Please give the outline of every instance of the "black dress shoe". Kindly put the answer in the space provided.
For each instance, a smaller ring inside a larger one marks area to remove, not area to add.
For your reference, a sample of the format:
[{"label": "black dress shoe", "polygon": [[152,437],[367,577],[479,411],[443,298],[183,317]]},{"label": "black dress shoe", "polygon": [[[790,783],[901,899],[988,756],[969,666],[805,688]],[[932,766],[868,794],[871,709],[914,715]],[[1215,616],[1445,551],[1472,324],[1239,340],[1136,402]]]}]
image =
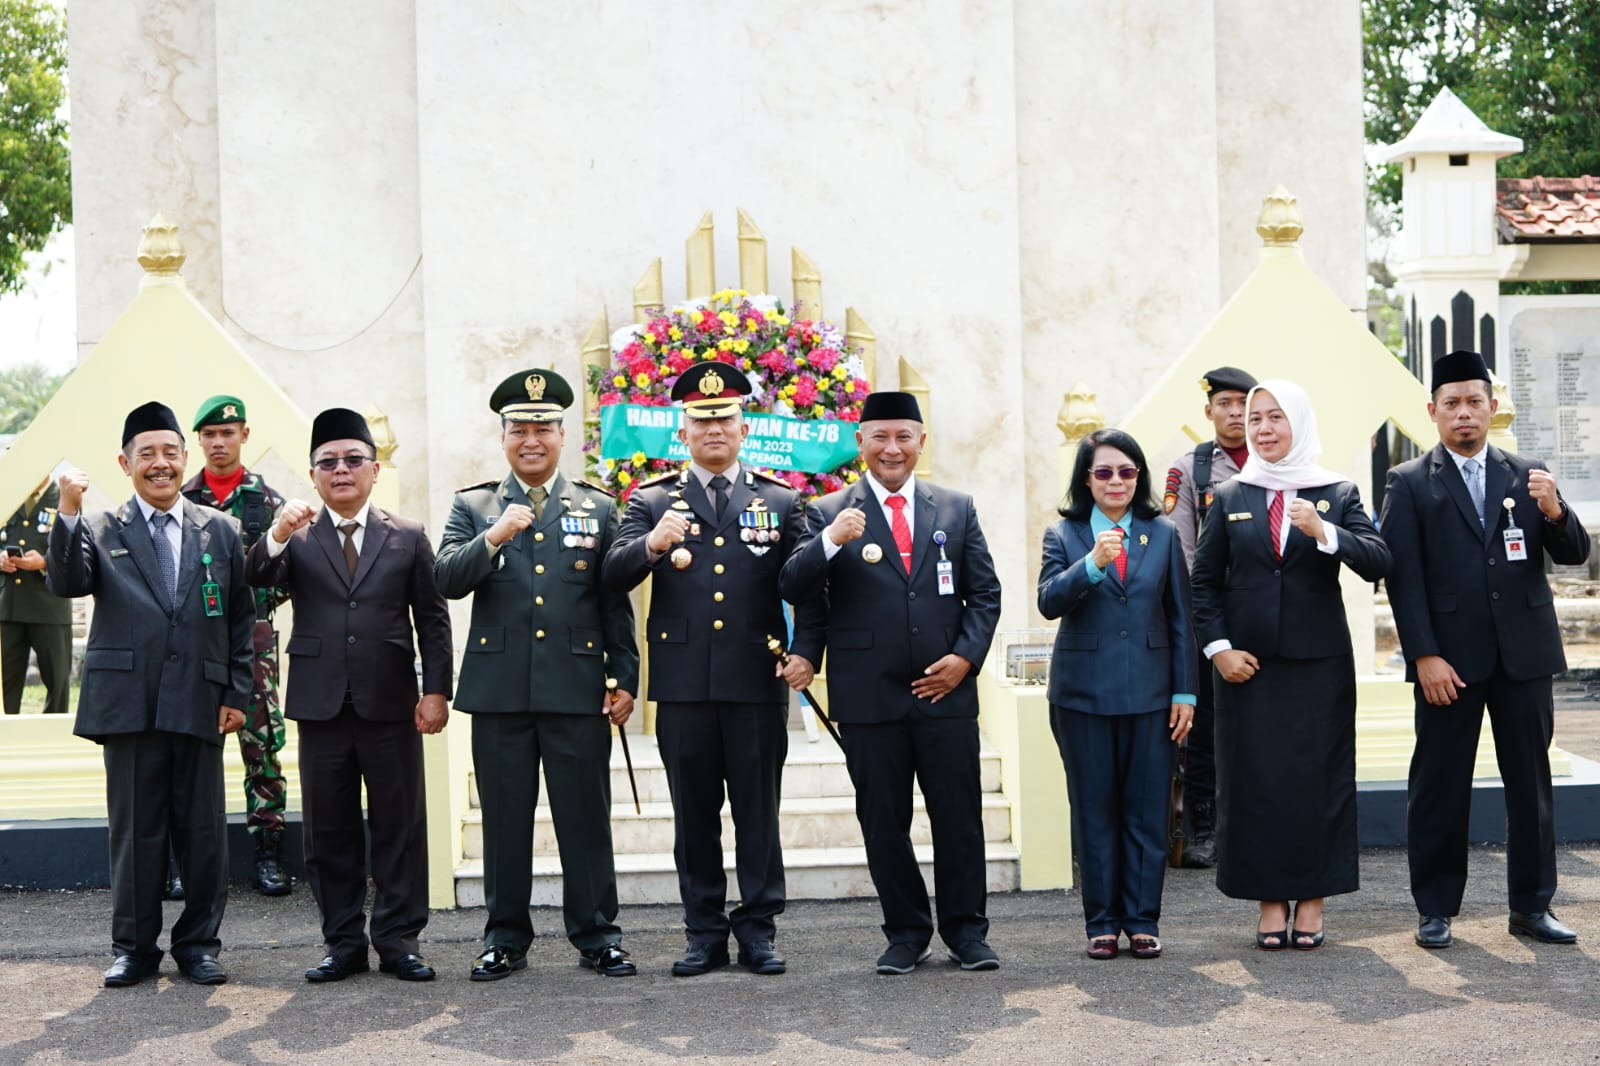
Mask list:
[{"label": "black dress shoe", "polygon": [[104,987],[129,987],[140,983],[144,978],[154,976],[158,973],[158,963],[147,963],[132,955],[122,955],[116,957],[113,963],[104,973]]},{"label": "black dress shoe", "polygon": [[1557,920],[1552,911],[1547,911],[1536,914],[1524,914],[1512,911],[1509,916],[1509,931],[1514,934],[1520,933],[1546,943],[1557,944],[1571,944],[1577,941],[1577,934]]},{"label": "black dress shoe", "polygon": [[380,963],[380,971],[391,974],[404,981],[432,981],[436,976],[433,968],[426,964],[419,954],[408,954],[396,960]]},{"label": "black dress shoe", "polygon": [[471,981],[489,981],[498,980],[508,976],[512,973],[527,968],[526,953],[496,945],[489,947],[474,960],[469,976]]},{"label": "black dress shoe", "polygon": [[331,955],[325,956],[319,964],[305,971],[305,979],[310,982],[317,983],[335,982],[340,981],[353,974],[369,972],[370,966],[368,958],[364,955],[341,958]]},{"label": "black dress shoe", "polygon": [[1430,949],[1441,949],[1450,946],[1452,939],[1450,918],[1442,916],[1422,916],[1415,934],[1415,941],[1419,946]]},{"label": "black dress shoe", "polygon": [[738,962],[752,973],[762,975],[778,975],[786,972],[786,961],[776,953],[771,941],[752,941],[741,944],[738,954]]},{"label": "black dress shoe", "polygon": [[581,966],[594,970],[604,976],[613,977],[632,976],[637,973],[637,968],[627,952],[615,944],[610,944],[598,949],[581,951],[579,962]]},{"label": "black dress shoe", "polygon": [[906,943],[892,943],[877,960],[876,971],[878,975],[902,975],[911,973],[917,965],[931,957],[931,949],[925,945],[919,948],[915,945]]},{"label": "black dress shoe", "polygon": [[185,889],[180,875],[173,869],[166,880],[163,892],[163,899],[169,901],[183,901],[185,897]]},{"label": "black dress shoe", "polygon": [[186,960],[176,959],[179,971],[193,983],[200,985],[218,985],[226,983],[228,979],[227,974],[212,955],[202,955]]},{"label": "black dress shoe", "polygon": [[690,942],[683,957],[673,963],[671,971],[674,976],[698,976],[729,964],[729,958],[726,943],[704,943]]},{"label": "black dress shoe", "polygon": [[949,959],[958,963],[963,971],[983,971],[999,969],[1000,961],[996,952],[983,940],[975,940],[961,943],[950,948],[948,955]]},{"label": "black dress shoe", "polygon": [[292,892],[291,878],[281,867],[282,831],[261,830],[257,838],[252,882],[257,891],[263,895],[273,897],[288,895]]}]

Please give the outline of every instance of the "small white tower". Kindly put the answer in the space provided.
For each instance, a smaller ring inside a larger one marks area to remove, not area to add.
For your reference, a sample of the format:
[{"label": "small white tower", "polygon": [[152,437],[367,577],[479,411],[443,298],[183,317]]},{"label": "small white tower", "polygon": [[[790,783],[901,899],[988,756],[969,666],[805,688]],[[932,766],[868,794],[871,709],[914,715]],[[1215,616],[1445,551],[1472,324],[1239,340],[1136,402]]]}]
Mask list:
[{"label": "small white tower", "polygon": [[1378,162],[1403,164],[1402,228],[1397,273],[1403,295],[1407,363],[1426,385],[1433,359],[1455,349],[1480,351],[1493,370],[1496,366],[1494,319],[1498,312],[1501,250],[1495,230],[1496,160],[1522,152],[1522,140],[1490,130],[1449,88],[1442,89],[1404,139],[1378,152]]}]

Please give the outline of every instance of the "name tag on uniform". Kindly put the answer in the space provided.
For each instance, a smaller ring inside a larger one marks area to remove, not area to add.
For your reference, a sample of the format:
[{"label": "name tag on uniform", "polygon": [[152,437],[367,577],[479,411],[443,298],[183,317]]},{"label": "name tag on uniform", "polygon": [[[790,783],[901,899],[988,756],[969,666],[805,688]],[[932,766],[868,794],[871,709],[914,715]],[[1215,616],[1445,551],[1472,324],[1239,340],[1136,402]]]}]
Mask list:
[{"label": "name tag on uniform", "polygon": [[946,559],[941,559],[936,565],[938,595],[943,596],[955,595],[953,576],[953,563]]},{"label": "name tag on uniform", "polygon": [[1232,522],[1251,520],[1253,516],[1252,512],[1236,512],[1227,514],[1227,521]]},{"label": "name tag on uniform", "polygon": [[123,548],[114,548],[109,550],[108,554],[110,558],[118,558],[126,556],[130,553],[129,549]]},{"label": "name tag on uniform", "polygon": [[1506,557],[1508,561],[1526,561],[1528,556],[1526,547],[1524,531],[1514,526],[1504,531],[1504,537]]}]

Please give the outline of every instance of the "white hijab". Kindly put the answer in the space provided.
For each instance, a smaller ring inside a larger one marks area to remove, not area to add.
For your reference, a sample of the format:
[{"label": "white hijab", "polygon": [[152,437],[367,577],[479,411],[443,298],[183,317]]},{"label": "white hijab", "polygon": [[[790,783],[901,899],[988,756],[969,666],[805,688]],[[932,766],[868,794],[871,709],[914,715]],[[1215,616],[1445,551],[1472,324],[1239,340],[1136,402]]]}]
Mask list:
[{"label": "white hijab", "polygon": [[1316,417],[1307,394],[1301,387],[1285,379],[1269,379],[1251,389],[1247,398],[1247,412],[1251,408],[1258,393],[1269,392],[1285,413],[1292,435],[1290,450],[1278,462],[1268,462],[1261,457],[1252,441],[1247,441],[1250,456],[1236,479],[1271,491],[1300,490],[1341,482],[1347,478],[1318,465],[1322,450]]}]

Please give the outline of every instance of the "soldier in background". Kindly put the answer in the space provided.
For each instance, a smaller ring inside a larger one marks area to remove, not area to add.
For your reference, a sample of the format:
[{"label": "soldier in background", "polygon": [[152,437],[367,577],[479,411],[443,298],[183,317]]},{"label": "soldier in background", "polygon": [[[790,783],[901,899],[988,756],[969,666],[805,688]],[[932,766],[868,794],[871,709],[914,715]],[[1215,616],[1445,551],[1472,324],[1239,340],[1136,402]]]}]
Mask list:
[{"label": "soldier in background", "polygon": [[[1210,505],[1214,489],[1238,474],[1248,456],[1246,437],[1246,402],[1248,391],[1258,383],[1252,375],[1233,367],[1220,367],[1205,374],[1200,383],[1208,398],[1204,411],[1215,427],[1215,437],[1182,454],[1168,472],[1163,506],[1177,528],[1187,565],[1192,569],[1199,531]],[[1215,834],[1214,690],[1210,663],[1202,657],[1193,727],[1188,739],[1185,766],[1185,803],[1190,823],[1182,860],[1185,867],[1206,869],[1215,865]]]},{"label": "soldier in background", "polygon": [[45,579],[46,559],[42,552],[59,506],[59,487],[47,475],[4,525],[0,568],[0,644],[0,680],[3,684],[4,714],[18,715],[31,652],[37,656],[41,680],[46,690],[45,714],[61,714],[67,712],[71,669],[72,602],[51,594]]},{"label": "soldier in background", "polygon": [[[244,776],[248,830],[253,838],[255,857],[252,884],[265,896],[281,896],[291,893],[291,880],[282,867],[282,845],[285,823],[285,784],[279,754],[286,740],[278,695],[279,674],[277,634],[273,626],[274,609],[288,597],[282,588],[255,589],[256,619],[252,637],[255,656],[254,689],[243,728],[238,733]],[[238,397],[219,395],[206,400],[197,411],[192,428],[197,433],[205,466],[182,487],[182,495],[192,502],[219,510],[238,519],[243,547],[247,550],[272,523],[285,500],[258,475],[242,467],[241,450],[249,435],[245,405]]]}]

